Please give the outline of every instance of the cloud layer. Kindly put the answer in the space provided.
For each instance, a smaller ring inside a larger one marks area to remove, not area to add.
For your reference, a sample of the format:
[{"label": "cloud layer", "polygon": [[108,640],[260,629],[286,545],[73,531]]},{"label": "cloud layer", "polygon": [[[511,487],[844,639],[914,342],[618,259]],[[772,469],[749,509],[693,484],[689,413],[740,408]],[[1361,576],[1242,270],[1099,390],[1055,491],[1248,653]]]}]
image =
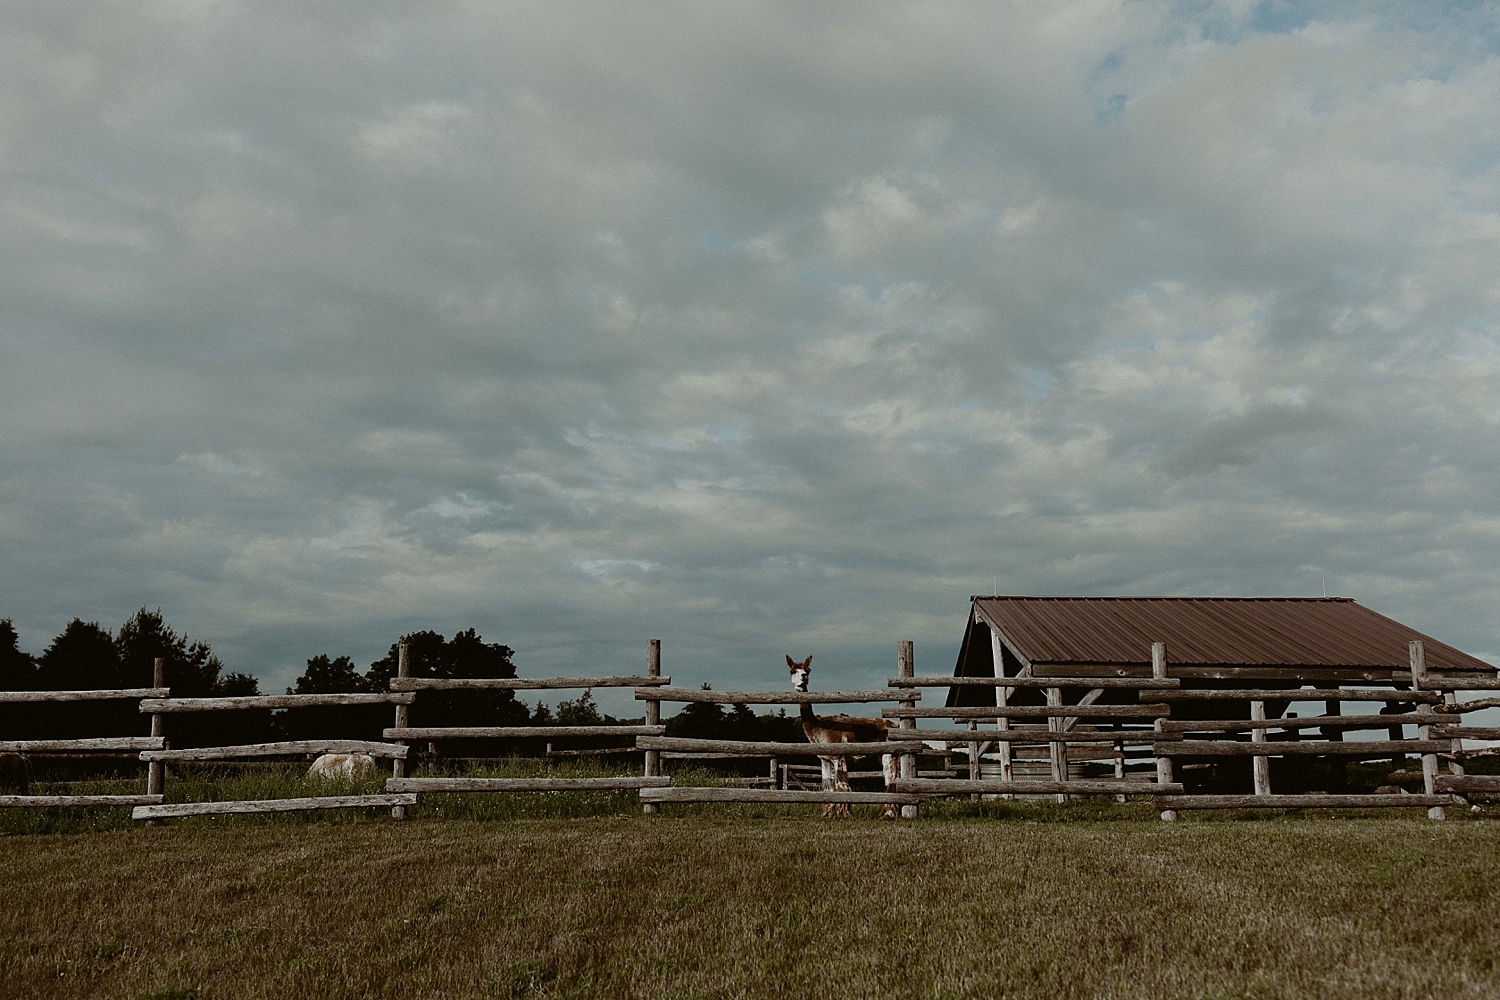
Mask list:
[{"label": "cloud layer", "polygon": [[780,654],[816,652],[829,682],[883,677],[900,638],[914,638],[926,668],[951,667],[970,593],[1317,594],[1328,588],[1497,661],[1500,585],[1500,34],[1492,9],[1440,14],[1404,7],[1097,3],[1066,5],[714,6],[263,4],[13,4],[0,34],[0,606],[35,652],[75,613],[115,624],[144,603],[277,688],[319,651],[373,660],[400,631],[470,627],[517,647],[523,673],[635,669],[654,635],[678,679],[781,685]]}]

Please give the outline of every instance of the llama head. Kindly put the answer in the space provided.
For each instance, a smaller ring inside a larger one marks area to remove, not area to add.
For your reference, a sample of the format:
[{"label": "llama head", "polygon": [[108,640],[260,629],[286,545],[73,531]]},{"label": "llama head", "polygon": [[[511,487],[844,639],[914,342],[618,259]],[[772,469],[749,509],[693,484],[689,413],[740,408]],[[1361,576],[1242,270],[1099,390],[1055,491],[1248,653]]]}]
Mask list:
[{"label": "llama head", "polygon": [[803,662],[794,661],[788,654],[786,660],[790,673],[794,690],[805,693],[808,689],[808,683],[810,676],[810,665],[813,657],[809,655]]}]

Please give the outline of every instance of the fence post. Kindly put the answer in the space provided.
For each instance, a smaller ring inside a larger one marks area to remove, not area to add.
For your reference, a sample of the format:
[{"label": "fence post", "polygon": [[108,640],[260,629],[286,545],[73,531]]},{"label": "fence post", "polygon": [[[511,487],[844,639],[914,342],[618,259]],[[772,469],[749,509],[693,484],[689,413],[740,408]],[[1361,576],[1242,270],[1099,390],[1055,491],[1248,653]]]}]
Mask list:
[{"label": "fence post", "polygon": [[[914,678],[914,642],[910,640],[898,641],[898,676],[902,678]],[[917,774],[917,757],[912,754],[901,754],[899,762],[899,776],[904,780],[916,779]],[[918,807],[914,805],[901,805],[900,814],[903,819],[915,819],[918,814]],[[916,729],[916,718],[902,718],[899,723],[900,729]],[[915,709],[915,701],[904,701],[900,703],[902,708]]]},{"label": "fence post", "polygon": [[[1068,779],[1066,744],[1059,742],[1049,742],[1048,747],[1053,781],[1064,782]],[[1046,702],[1049,707],[1062,707],[1062,692],[1060,688],[1047,688],[1046,693]],[[1050,732],[1056,733],[1062,731],[1063,717],[1048,716],[1047,727]],[[1066,793],[1058,793],[1054,799],[1059,803],[1066,803],[1070,799]]]},{"label": "fence post", "polygon": [[[398,646],[398,663],[397,676],[403,679],[410,678],[409,645],[401,642]],[[396,728],[407,728],[409,724],[409,706],[405,704],[397,704],[395,708],[395,719],[394,724]],[[405,777],[405,760],[401,758],[393,758],[392,766],[393,778],[399,779]],[[393,806],[391,812],[392,819],[402,820],[406,818],[406,810],[404,806]],[[398,741],[398,745],[410,745],[405,741]]]},{"label": "fence post", "polygon": [[[647,676],[655,678],[661,676],[661,639],[649,639],[647,651]],[[661,761],[660,752],[655,750],[645,751],[644,773],[647,778],[661,775]],[[644,724],[650,726],[660,725],[660,700],[650,699],[645,701],[645,709]],[[658,813],[659,807],[654,803],[644,803],[643,814],[649,815]]]},{"label": "fence post", "polygon": [[[153,795],[164,794],[165,762],[153,760],[148,763],[148,782],[147,793]],[[159,657],[154,659],[153,672],[153,687],[160,688],[165,686],[164,659]],[[159,737],[164,736],[164,716],[159,713],[151,713],[150,736]],[[159,821],[147,821],[153,825]]]},{"label": "fence post", "polygon": [[[997,752],[1000,758],[1001,779],[1005,781],[1014,780],[1012,745],[1009,741],[1001,741],[997,742]],[[998,631],[992,627],[990,631],[994,674],[996,678],[1005,678],[1002,643]],[[995,699],[998,707],[1005,708],[1008,704],[1009,688],[997,685]],[[997,729],[1003,731],[1010,729],[1010,719],[1002,714],[996,719]],[[1014,801],[1014,794],[1007,793],[1001,797],[1006,801]]]},{"label": "fence post", "polygon": [[[1252,758],[1253,772],[1253,794],[1258,795],[1270,795],[1269,757],[1257,755]],[[1265,704],[1263,700],[1251,700],[1250,705],[1251,721],[1266,721]],[[1250,739],[1252,743],[1268,743],[1268,729],[1251,729]]]},{"label": "fence post", "polygon": [[[1159,642],[1152,644],[1152,679],[1166,679],[1168,674],[1165,643]],[[1156,759],[1158,784],[1170,784],[1173,780],[1173,763],[1171,758],[1159,756]],[[1160,811],[1160,818],[1164,821],[1174,821],[1178,818],[1176,810],[1166,809]],[[1157,719],[1154,725],[1155,730],[1159,733],[1164,730],[1163,719]]]},{"label": "fence post", "polygon": [[[1413,692],[1424,690],[1426,685],[1425,651],[1423,640],[1412,640],[1409,646],[1410,667]],[[1438,771],[1438,758],[1436,754],[1425,753],[1421,756],[1425,795],[1435,794],[1435,781]],[[1427,723],[1418,725],[1417,735],[1419,740],[1431,740],[1431,719],[1435,714],[1430,704],[1418,703],[1416,707],[1416,715],[1428,717]],[[1433,806],[1428,809],[1428,819],[1443,820],[1447,816],[1443,806]]]}]

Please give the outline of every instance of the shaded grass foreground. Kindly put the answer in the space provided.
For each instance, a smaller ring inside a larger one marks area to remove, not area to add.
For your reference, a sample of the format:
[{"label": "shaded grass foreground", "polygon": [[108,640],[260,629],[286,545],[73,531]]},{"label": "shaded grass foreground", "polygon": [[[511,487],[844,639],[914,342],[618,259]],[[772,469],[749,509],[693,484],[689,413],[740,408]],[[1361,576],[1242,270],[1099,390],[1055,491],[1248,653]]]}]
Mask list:
[{"label": "shaded grass foreground", "polygon": [[1497,828],[1488,822],[1436,824],[1419,819],[1233,823],[931,821],[905,824],[701,814],[486,823],[465,820],[297,824],[190,822],[96,834],[10,838],[0,876],[0,997],[641,998],[835,997],[950,998],[1452,998],[1500,996],[1500,892],[1494,879]]}]

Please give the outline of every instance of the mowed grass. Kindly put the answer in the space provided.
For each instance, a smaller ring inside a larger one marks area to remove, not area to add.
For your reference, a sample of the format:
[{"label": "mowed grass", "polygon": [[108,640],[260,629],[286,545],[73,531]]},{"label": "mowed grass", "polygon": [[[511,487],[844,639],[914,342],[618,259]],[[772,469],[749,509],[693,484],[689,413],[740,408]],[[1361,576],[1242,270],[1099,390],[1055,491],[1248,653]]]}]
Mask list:
[{"label": "mowed grass", "polygon": [[13,836],[0,840],[0,995],[33,997],[403,997],[773,997],[1006,998],[1279,997],[1407,998],[1500,996],[1500,892],[1496,878],[1500,825],[1485,819],[1433,824],[1420,816],[1160,822],[1065,807],[1014,805],[982,818],[937,818],[908,823],[822,820],[806,809],[770,814],[721,808],[539,820],[412,819],[402,823],[359,812],[340,822],[280,822],[254,817],[191,820],[86,833]]}]

